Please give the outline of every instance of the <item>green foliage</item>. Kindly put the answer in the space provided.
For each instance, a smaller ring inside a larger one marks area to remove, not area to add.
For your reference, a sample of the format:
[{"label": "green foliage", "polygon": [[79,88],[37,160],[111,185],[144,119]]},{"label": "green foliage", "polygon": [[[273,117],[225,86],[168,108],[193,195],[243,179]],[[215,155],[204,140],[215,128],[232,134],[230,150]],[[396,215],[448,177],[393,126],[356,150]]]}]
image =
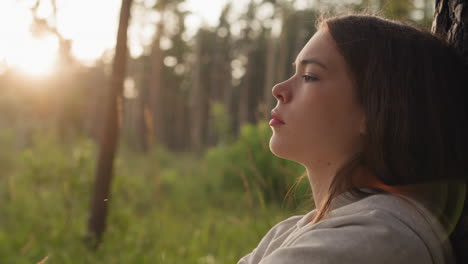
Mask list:
[{"label": "green foliage", "polygon": [[213,126],[216,136],[218,139],[219,144],[226,144],[232,141],[233,137],[231,125],[231,121],[230,117],[227,112],[225,106],[221,103],[216,102],[212,104],[210,109],[211,113]]},{"label": "green foliage", "polygon": [[[147,155],[140,154],[123,149],[117,157],[111,195],[108,200],[110,207],[107,228],[102,246],[95,252],[87,247],[84,239],[86,232],[90,197],[92,190],[97,149],[92,141],[85,139],[65,145],[52,136],[33,137],[30,147],[18,150],[14,146],[8,147],[9,155],[0,155],[0,163],[10,162],[10,168],[0,178],[0,263],[27,264],[36,263],[48,256],[46,264],[114,263],[233,263],[253,249],[267,230],[293,212],[273,203],[266,202],[261,208],[252,208],[247,200],[243,199],[245,191],[233,189],[229,186],[217,184],[224,176],[206,173],[207,165],[204,160],[189,154],[176,154],[159,147]],[[262,130],[247,126],[243,131],[243,137],[247,144],[260,147],[257,136]],[[5,146],[11,137],[1,134],[0,143]],[[258,156],[267,159],[266,153]]]},{"label": "green foliage", "polygon": [[59,254],[76,249],[80,242],[70,243],[71,239],[80,240],[80,230],[86,222],[86,215],[91,179],[89,175],[93,172],[94,146],[89,140],[84,140],[72,147],[61,145],[52,137],[44,136],[36,139],[30,148],[9,153],[17,157],[13,162],[14,169],[0,178],[0,244],[0,262],[5,263],[36,263],[52,252]]},{"label": "green foliage", "polygon": [[[269,203],[273,202],[280,203],[284,201],[287,193],[298,177],[304,172],[304,168],[300,165],[287,160],[278,158],[271,153],[268,142],[271,135],[271,130],[266,122],[261,122],[256,125],[246,125],[242,127],[238,140],[229,145],[222,145],[209,149],[205,156],[205,164],[207,171],[213,178],[217,178],[217,184],[216,188],[227,190],[245,191],[246,198],[251,205]],[[305,196],[304,191],[308,189],[303,185],[308,185],[308,181],[302,181],[300,190],[295,193],[299,200],[304,200]]]},{"label": "green foliage", "polygon": [[406,19],[410,16],[410,12],[414,10],[415,9],[413,1],[407,0],[399,0],[397,1],[387,1],[383,7],[382,11],[384,16],[393,19]]}]

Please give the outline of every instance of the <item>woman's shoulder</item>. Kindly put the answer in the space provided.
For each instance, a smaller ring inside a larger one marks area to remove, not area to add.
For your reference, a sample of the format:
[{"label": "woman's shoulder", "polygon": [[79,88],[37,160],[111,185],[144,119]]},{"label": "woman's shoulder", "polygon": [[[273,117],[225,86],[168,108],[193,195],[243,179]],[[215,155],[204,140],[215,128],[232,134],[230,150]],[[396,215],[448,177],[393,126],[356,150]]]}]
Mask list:
[{"label": "woman's shoulder", "polygon": [[417,200],[408,196],[398,194],[380,193],[374,194],[358,200],[353,200],[351,193],[347,193],[339,197],[345,204],[330,212],[330,216],[329,221],[324,221],[324,223],[333,224],[333,221],[362,221],[364,220],[378,222],[382,224],[398,227],[405,226],[416,233],[421,233],[433,236],[442,239],[447,237],[440,222],[424,204]]},{"label": "woman's shoulder", "polygon": [[[318,263],[410,263],[450,263],[450,253],[446,252],[440,240],[437,227],[433,230],[430,218],[419,203],[409,200],[415,203],[415,208],[404,199],[386,194],[375,194],[359,200],[349,199],[345,196],[341,196],[340,206],[330,212],[329,217],[316,224],[309,223],[311,213],[305,216],[289,218],[279,223],[276,227],[289,226],[289,231],[283,233],[280,243],[269,243],[268,248],[262,249],[262,254],[257,254],[250,259],[246,258],[244,263],[280,264],[289,263],[302,263],[308,259],[314,259]],[[417,210],[422,209],[423,215]],[[429,217],[429,223],[425,219]]]},{"label": "woman's shoulder", "polygon": [[[416,199],[401,194],[379,193],[373,194],[361,199],[357,199],[349,192],[336,197],[337,207],[330,212],[329,220],[337,220],[344,216],[347,220],[357,219],[361,219],[362,213],[371,219],[376,221],[379,219],[385,222],[393,222],[404,223],[405,225],[412,226],[417,229],[422,229],[427,228],[438,232],[442,232],[442,227],[436,218],[426,206]],[[438,233],[438,235],[443,235]]]},{"label": "woman's shoulder", "polygon": [[305,222],[305,219],[309,217],[310,213],[305,215],[295,215],[281,221],[272,227],[266,234],[262,239],[257,249],[260,249],[261,247],[265,247],[264,249],[266,252],[267,248],[272,249],[272,244],[276,244],[278,245],[282,243],[289,235],[300,228],[301,223]]},{"label": "woman's shoulder", "polygon": [[239,260],[238,264],[249,264],[258,263],[266,256],[267,256],[277,249],[280,248],[284,241],[293,233],[297,231],[310,216],[315,210],[304,215],[298,215],[292,216],[278,223],[271,228],[261,240],[257,247],[250,253],[245,256]]},{"label": "woman's shoulder", "polygon": [[[305,229],[302,238],[296,238],[296,244],[300,240],[305,241],[313,236],[315,241],[322,234],[321,242],[328,239],[330,244],[337,243],[341,240],[342,249],[335,249],[343,252],[355,249],[360,253],[355,258],[364,256],[368,259],[386,257],[391,257],[395,260],[399,258],[403,261],[413,259],[417,263],[452,263],[452,254],[447,235],[438,221],[423,204],[407,196],[384,193],[377,193],[350,203],[351,198],[344,196],[340,197],[345,204],[330,212],[329,218],[315,225],[310,225],[307,231]],[[389,263],[398,263],[391,260],[385,260]],[[388,263],[383,261],[379,263]]]},{"label": "woman's shoulder", "polygon": [[297,224],[301,222],[301,218],[302,219],[306,216],[304,215],[293,215],[295,216],[291,216],[279,222],[273,226],[270,230],[275,230],[276,233],[280,233],[284,232],[284,231],[296,226]]}]

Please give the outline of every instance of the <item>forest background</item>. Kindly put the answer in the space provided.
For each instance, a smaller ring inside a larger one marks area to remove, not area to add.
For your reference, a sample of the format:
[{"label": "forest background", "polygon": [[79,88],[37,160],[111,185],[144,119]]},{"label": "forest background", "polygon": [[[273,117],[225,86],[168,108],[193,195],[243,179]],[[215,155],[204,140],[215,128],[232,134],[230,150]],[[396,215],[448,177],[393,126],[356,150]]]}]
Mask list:
[{"label": "forest background", "polygon": [[[251,0],[242,5],[227,1],[214,26],[202,23],[194,31],[190,24],[192,11],[186,8],[184,0],[133,1],[130,26],[135,31],[151,28],[147,42],[143,41],[139,52],[128,57],[122,95],[119,99],[119,143],[110,195],[106,201],[109,207],[106,230],[99,248],[90,247],[87,238],[87,227],[98,158],[99,143],[106,135],[103,131],[109,97],[114,49],[107,50],[98,58],[92,61],[80,60],[73,52],[74,43],[60,31],[61,0],[8,1],[29,11],[28,27],[32,39],[53,38],[58,48],[50,68],[46,68],[47,54],[24,53],[31,60],[22,65],[0,58],[0,205],[0,263],[235,263],[239,258],[253,250],[266,231],[279,221],[294,214],[302,214],[314,208],[308,182],[304,180],[293,188],[296,179],[305,172],[300,165],[276,157],[269,151],[268,142],[272,132],[268,125],[269,113],[276,103],[271,93],[274,84],[288,78],[294,70],[290,65],[302,47],[314,32],[316,19],[321,12],[341,14],[350,10],[356,12],[363,10],[430,28],[434,12],[434,0],[386,0],[325,1]],[[40,12],[48,5],[51,12]]]}]

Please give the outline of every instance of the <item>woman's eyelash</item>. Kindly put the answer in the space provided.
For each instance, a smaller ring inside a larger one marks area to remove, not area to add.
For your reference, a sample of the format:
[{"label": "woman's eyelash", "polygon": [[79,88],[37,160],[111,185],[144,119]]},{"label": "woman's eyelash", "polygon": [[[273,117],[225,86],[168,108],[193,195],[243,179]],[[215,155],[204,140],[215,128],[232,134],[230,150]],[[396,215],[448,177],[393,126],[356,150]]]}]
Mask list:
[{"label": "woman's eyelash", "polygon": [[315,81],[319,79],[314,76],[308,74],[304,74],[303,76],[302,74],[302,77],[306,82]]}]

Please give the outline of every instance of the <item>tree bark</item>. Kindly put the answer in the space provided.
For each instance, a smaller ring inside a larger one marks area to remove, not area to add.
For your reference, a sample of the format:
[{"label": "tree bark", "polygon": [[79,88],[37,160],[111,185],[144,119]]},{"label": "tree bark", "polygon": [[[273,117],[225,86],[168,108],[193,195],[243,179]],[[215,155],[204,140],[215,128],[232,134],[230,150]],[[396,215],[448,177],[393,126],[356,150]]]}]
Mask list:
[{"label": "tree bark", "polygon": [[109,98],[103,133],[100,143],[100,150],[98,160],[94,190],[94,194],[91,200],[91,207],[90,216],[88,224],[88,233],[90,240],[91,246],[95,248],[99,246],[101,239],[106,227],[106,220],[110,195],[110,189],[113,171],[113,162],[117,148],[117,143],[119,136],[119,104],[121,104],[122,98],[123,83],[126,71],[127,49],[127,32],[130,15],[132,0],[122,0],[116,48],[110,85]]},{"label": "tree bark", "polygon": [[453,44],[459,51],[466,60],[468,57],[468,14],[467,16],[468,8],[468,3],[463,0],[436,0],[436,4],[434,18],[432,26],[432,32],[445,38],[448,42]]}]

